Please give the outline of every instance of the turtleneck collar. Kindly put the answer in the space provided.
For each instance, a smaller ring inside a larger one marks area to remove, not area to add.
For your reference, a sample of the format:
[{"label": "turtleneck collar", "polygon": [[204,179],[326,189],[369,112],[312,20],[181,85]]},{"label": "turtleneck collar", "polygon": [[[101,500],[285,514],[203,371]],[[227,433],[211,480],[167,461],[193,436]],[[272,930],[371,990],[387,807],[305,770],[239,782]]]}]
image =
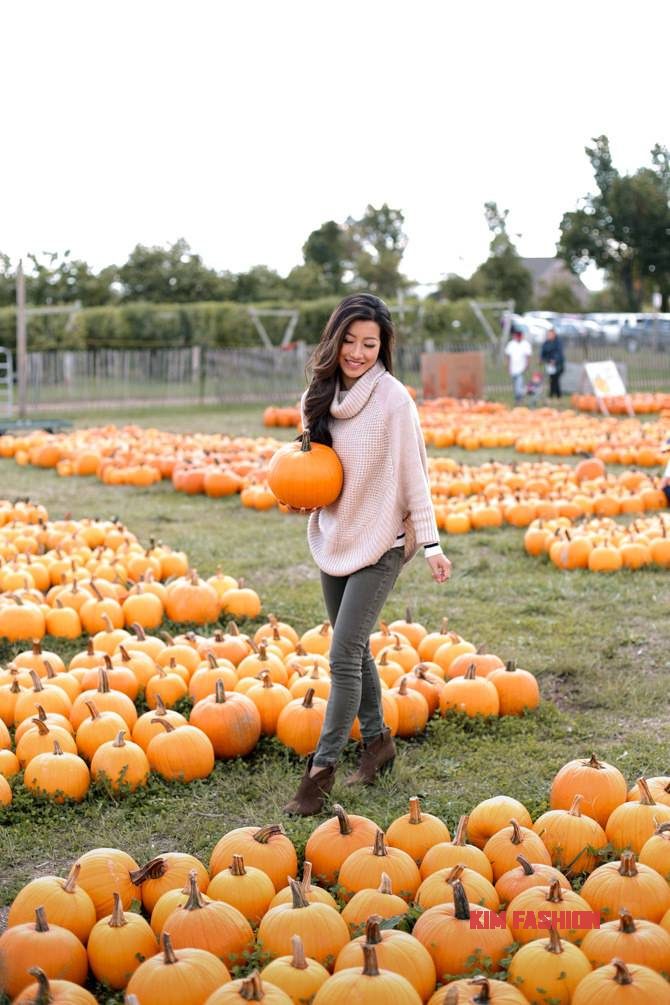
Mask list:
[{"label": "turtleneck collar", "polygon": [[342,401],[338,400],[340,392],[343,388],[338,377],[334,397],[330,407],[330,414],[336,418],[350,418],[356,415],[367,403],[380,378],[387,372],[383,363],[378,360],[372,367],[356,380],[352,387],[346,391],[346,395]]}]

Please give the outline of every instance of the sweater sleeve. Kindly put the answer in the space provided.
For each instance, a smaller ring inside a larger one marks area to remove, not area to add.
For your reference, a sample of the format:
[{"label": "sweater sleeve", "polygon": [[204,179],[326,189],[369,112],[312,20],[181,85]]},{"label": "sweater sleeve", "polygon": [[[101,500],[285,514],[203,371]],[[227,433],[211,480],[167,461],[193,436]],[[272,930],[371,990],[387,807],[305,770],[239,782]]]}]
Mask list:
[{"label": "sweater sleeve", "polygon": [[431,499],[427,470],[427,457],[418,414],[413,401],[409,400],[395,409],[390,418],[390,445],[392,462],[398,491],[402,504],[412,523],[418,544],[434,544],[440,540]]}]

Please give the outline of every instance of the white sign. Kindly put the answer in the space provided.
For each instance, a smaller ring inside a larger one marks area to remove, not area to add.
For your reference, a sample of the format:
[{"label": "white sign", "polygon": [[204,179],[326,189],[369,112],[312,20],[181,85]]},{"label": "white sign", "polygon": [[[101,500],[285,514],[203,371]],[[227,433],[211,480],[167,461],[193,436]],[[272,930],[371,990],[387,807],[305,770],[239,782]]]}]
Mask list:
[{"label": "white sign", "polygon": [[585,363],[585,369],[595,395],[599,398],[625,396],[627,392],[623,381],[614,361],[609,360],[597,362]]}]

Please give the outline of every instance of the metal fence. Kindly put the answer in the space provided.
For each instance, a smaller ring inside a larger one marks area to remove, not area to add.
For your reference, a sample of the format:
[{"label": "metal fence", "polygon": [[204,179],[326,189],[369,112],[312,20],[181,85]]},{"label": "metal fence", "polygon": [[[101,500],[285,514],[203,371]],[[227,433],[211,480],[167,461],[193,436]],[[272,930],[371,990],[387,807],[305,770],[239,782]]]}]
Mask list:
[{"label": "metal fence", "polygon": [[[277,348],[208,349],[197,347],[178,349],[51,351],[28,354],[28,399],[31,409],[73,410],[79,407],[169,403],[233,403],[254,402],[279,403],[296,401],[305,385],[305,368],[311,347],[298,344],[285,350]],[[577,390],[582,364],[587,361],[613,359],[621,364],[630,391],[670,390],[670,352],[646,349],[631,353],[619,346],[591,344],[568,345],[566,349],[567,368],[564,381],[565,391]],[[402,380],[421,389],[421,355],[425,348],[434,351],[483,351],[485,356],[485,396],[497,396],[510,393],[510,382],[501,348],[480,344],[400,345],[396,353],[396,374]]]}]

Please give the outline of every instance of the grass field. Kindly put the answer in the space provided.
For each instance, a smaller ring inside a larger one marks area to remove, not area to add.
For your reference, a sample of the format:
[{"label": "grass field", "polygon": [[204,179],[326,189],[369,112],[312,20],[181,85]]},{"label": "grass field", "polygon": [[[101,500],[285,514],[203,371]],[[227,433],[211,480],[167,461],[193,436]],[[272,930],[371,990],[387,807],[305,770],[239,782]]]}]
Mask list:
[{"label": "grass field", "polygon": [[[670,756],[670,712],[667,699],[670,579],[667,572],[650,570],[606,576],[582,572],[562,574],[522,552],[523,531],[510,528],[442,539],[455,569],[447,587],[434,585],[420,556],[404,570],[384,611],[387,620],[402,616],[408,604],[415,618],[433,630],[447,614],[452,627],[465,637],[538,674],[544,703],[538,713],[495,721],[433,720],[424,738],[401,743],[395,771],[372,789],[352,792],[337,784],[333,796],[352,812],[365,813],[383,826],[405,811],[409,795],[422,794],[424,809],[443,817],[451,828],[477,801],[497,793],[511,794],[524,802],[534,817],[547,808],[550,779],[564,761],[593,751],[618,765],[632,784],[638,775],[667,773]],[[192,852],[206,861],[220,834],[244,823],[282,822],[300,850],[316,821],[285,818],[280,810],[298,781],[301,763],[275,741],[264,741],[248,759],[218,764],[208,781],[182,786],[152,781],[148,788],[122,800],[94,790],[80,806],[53,807],[33,800],[17,784],[13,806],[0,812],[0,905],[8,903],[21,885],[38,873],[64,874],[77,855],[92,846],[109,845],[126,849],[141,863],[159,852],[176,849]],[[180,495],[164,484],[145,490],[106,487],[95,479],[67,478],[1,461],[0,497],[29,496],[44,503],[53,517],[118,516],[146,543],[151,535],[188,552],[193,565],[205,576],[220,566],[233,576],[242,576],[261,594],[265,608],[302,631],[325,618],[317,574],[306,544],[304,519],[243,509],[237,497],[220,501]],[[132,412],[123,420],[176,429],[261,433],[259,408]],[[50,646],[68,656],[84,646],[52,641]],[[0,646],[1,665],[23,646]],[[88,414],[78,425],[109,421],[109,415]],[[503,450],[491,453],[503,460],[513,455]],[[354,758],[353,745],[347,754],[347,768]]]}]

